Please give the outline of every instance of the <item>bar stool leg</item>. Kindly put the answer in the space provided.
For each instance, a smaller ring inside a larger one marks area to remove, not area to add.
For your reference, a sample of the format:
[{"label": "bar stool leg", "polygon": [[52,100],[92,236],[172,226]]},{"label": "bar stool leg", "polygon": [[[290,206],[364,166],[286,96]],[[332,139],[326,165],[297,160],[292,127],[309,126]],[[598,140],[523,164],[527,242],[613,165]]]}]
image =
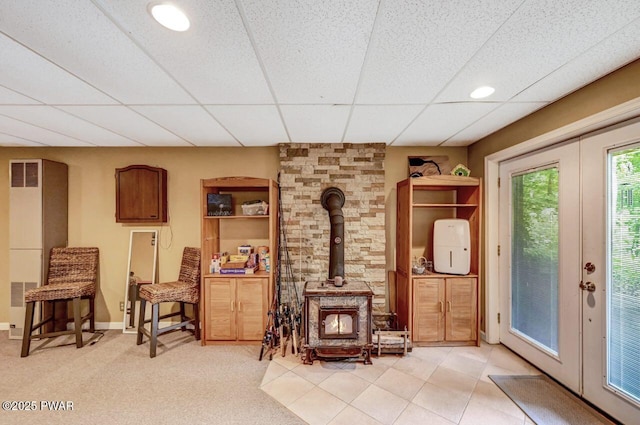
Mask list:
[{"label": "bar stool leg", "polygon": [[35,302],[27,302],[26,305],[25,322],[23,330],[23,337],[22,346],[21,357],[25,357],[29,355],[31,337],[32,331],[34,311]]}]

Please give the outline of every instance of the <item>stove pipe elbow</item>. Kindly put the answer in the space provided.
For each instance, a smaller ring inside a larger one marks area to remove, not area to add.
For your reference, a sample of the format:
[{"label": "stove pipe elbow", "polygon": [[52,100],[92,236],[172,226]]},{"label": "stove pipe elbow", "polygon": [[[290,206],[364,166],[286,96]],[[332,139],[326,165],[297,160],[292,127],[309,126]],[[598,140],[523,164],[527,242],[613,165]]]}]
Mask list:
[{"label": "stove pipe elbow", "polygon": [[344,218],[342,210],[345,200],[344,193],[339,189],[335,187],[331,187],[324,190],[321,196],[321,205],[328,211],[331,226],[330,233],[330,238],[329,279],[333,279],[337,276],[344,278]]}]

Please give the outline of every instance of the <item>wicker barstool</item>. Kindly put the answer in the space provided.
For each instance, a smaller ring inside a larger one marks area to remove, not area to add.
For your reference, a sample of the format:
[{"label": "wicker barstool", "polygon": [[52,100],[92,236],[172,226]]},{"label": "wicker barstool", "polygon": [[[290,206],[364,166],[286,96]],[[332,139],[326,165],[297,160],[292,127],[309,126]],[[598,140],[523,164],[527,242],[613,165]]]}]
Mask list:
[{"label": "wicker barstool", "polygon": [[[83,344],[82,337],[82,325],[85,321],[90,320],[89,331],[95,332],[94,304],[99,260],[99,249],[94,247],[68,247],[64,248],[52,248],[50,257],[46,284],[25,292],[24,296],[26,307],[25,321],[21,357],[29,356],[30,344],[32,339],[50,338],[68,334],[75,334],[77,348],[81,348]],[[55,311],[56,301],[69,301],[73,301],[73,315],[74,329],[40,333],[34,335],[33,332],[50,322],[55,322]],[[36,302],[50,303],[51,315],[33,326],[35,306]],[[89,312],[85,316],[81,315],[81,299],[89,299]]]},{"label": "wicker barstool", "polygon": [[[200,282],[200,248],[184,247],[181,266],[178,281],[144,285],[139,288],[140,307],[137,340],[137,345],[142,344],[144,334],[150,339],[150,358],[156,357],[157,340],[158,336],[179,328],[185,331],[190,323],[194,326],[193,332],[197,341],[200,339],[199,308]],[[180,303],[180,311],[159,316],[159,305],[166,302]],[[159,321],[168,318],[180,315],[181,321],[163,328],[159,328]],[[152,319],[145,320],[146,302],[152,303]],[[186,316],[185,304],[192,304],[194,314],[190,317]],[[151,324],[151,330],[144,328],[147,323]]]}]

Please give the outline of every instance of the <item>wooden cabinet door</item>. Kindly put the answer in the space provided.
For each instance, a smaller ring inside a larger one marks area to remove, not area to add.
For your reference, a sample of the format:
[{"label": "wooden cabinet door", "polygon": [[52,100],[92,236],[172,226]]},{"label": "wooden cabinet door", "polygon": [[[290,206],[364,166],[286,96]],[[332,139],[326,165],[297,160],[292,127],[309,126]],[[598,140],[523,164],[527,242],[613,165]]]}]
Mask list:
[{"label": "wooden cabinet door", "polygon": [[214,279],[205,279],[206,292],[205,301],[205,312],[206,316],[204,319],[208,323],[206,338],[212,340],[236,340],[236,279],[230,278],[216,278]]},{"label": "wooden cabinet door", "polygon": [[444,330],[444,322],[445,280],[440,278],[414,278],[413,281],[414,292],[413,333],[412,337],[415,342],[435,342],[444,340],[445,335]]},{"label": "wooden cabinet door", "polygon": [[237,310],[238,340],[254,341],[263,339],[266,324],[265,322],[267,315],[267,292],[268,278],[237,278]]},{"label": "wooden cabinet door", "polygon": [[165,169],[140,165],[135,165],[116,170],[116,222],[123,223],[161,223],[167,221],[167,174]]},{"label": "wooden cabinet door", "polygon": [[476,340],[477,321],[477,301],[476,278],[458,277],[446,279],[446,327],[445,340],[450,341],[471,341]]}]

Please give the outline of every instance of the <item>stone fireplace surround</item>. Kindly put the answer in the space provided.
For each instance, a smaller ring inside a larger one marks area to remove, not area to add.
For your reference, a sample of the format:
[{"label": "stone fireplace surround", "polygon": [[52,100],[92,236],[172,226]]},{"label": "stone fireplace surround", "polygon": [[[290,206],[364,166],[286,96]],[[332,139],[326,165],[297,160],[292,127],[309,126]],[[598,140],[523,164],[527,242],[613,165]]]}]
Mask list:
[{"label": "stone fireplace surround", "polygon": [[[280,145],[280,173],[281,203],[293,273],[298,285],[298,293],[301,298],[305,281],[319,281],[327,279],[329,266],[330,221],[326,210],[322,207],[320,199],[324,189],[332,186],[341,189],[345,196],[345,203],[342,208],[344,216],[345,279],[366,282],[373,291],[373,314],[386,312],[385,221],[384,164],[386,149],[385,143],[363,144],[331,143],[291,143]],[[287,300],[287,295],[283,293],[283,300]]]}]

